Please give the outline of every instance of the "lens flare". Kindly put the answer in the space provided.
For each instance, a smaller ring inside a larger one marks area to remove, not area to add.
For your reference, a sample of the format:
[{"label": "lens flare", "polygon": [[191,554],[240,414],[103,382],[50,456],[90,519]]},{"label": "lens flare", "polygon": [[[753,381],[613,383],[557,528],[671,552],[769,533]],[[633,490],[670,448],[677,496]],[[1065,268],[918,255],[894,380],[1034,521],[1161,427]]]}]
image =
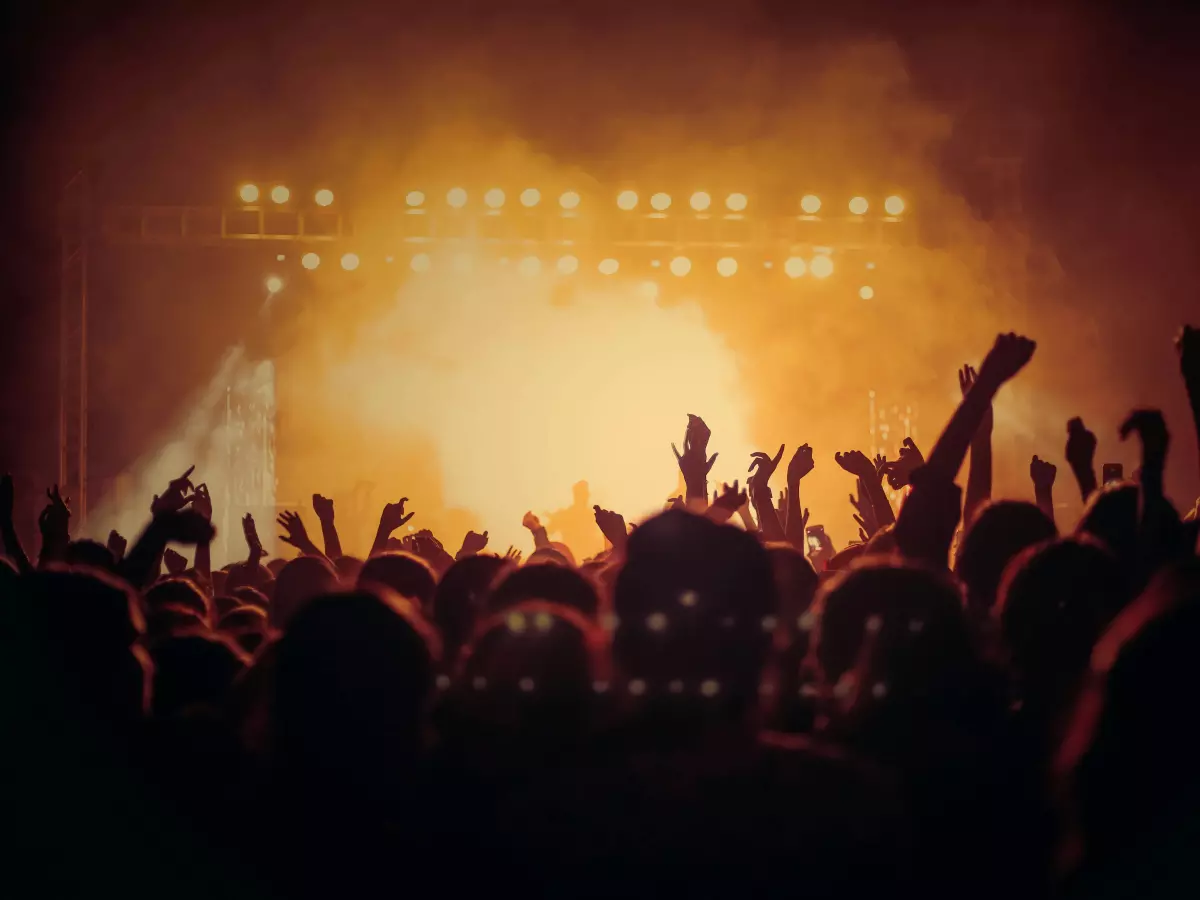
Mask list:
[{"label": "lens flare", "polygon": [[528,188],[523,190],[519,198],[522,205],[527,208],[531,208],[537,205],[540,201],[540,192],[534,188]]},{"label": "lens flare", "polygon": [[872,287],[864,285],[859,290],[859,297],[864,300],[871,300],[874,296],[874,291]]},{"label": "lens flare", "polygon": [[406,196],[406,202],[409,207],[419,207],[423,205],[426,199],[424,193],[418,190],[412,190]]},{"label": "lens flare", "polygon": [[893,195],[886,198],[884,203],[884,207],[887,214],[891,216],[899,216],[905,211],[905,204],[903,199],[898,196]]},{"label": "lens flare", "polygon": [[709,194],[705,192],[700,191],[693,193],[690,199],[690,204],[693,209],[698,212],[702,212],[708,209],[711,204],[711,198]]},{"label": "lens flare", "polygon": [[670,271],[675,275],[679,277],[685,276],[690,272],[692,265],[690,259],[683,256],[672,258],[670,265]]},{"label": "lens flare", "polygon": [[804,213],[811,215],[816,214],[821,208],[821,199],[815,195],[809,194],[802,197],[800,204]]},{"label": "lens flare", "polygon": [[271,199],[277,204],[283,204],[287,203],[290,197],[290,191],[286,186],[278,185],[271,190]]},{"label": "lens flare", "polygon": [[789,278],[798,278],[804,275],[807,269],[807,265],[803,259],[799,257],[791,257],[786,260],[784,269]]},{"label": "lens flare", "polygon": [[572,191],[567,191],[562,194],[559,199],[560,205],[564,210],[574,210],[580,205],[581,199],[579,193]]},{"label": "lens flare", "polygon": [[863,215],[868,211],[869,205],[867,199],[861,196],[856,196],[849,201],[849,211],[855,215]]},{"label": "lens flare", "polygon": [[302,266],[308,270],[315,270],[320,264],[320,258],[318,254],[314,252],[308,252],[302,256],[301,261]]},{"label": "lens flare", "polygon": [[[498,188],[494,188],[487,191],[484,196],[484,202],[489,208],[498,209],[503,206],[506,198],[503,190]],[[464,194],[464,203],[465,201],[465,192]]]},{"label": "lens flare", "polygon": [[315,203],[322,207],[328,207],[333,203],[334,197],[332,190],[326,189],[320,189],[315,193],[314,198]]},{"label": "lens flare", "polygon": [[815,278],[822,279],[829,277],[833,273],[834,267],[832,259],[828,256],[824,255],[820,255],[813,258],[809,264],[809,270]]},{"label": "lens flare", "polygon": [[671,198],[669,194],[660,192],[655,194],[651,198],[651,207],[657,211],[664,211],[670,207],[671,203]]},{"label": "lens flare", "polygon": [[732,193],[726,199],[726,206],[732,212],[740,212],[746,209],[748,202],[746,195],[739,193]]},{"label": "lens flare", "polygon": [[627,190],[620,193],[617,198],[617,204],[620,209],[628,211],[633,209],[637,206],[638,200],[638,195],[633,190]]},{"label": "lens flare", "polygon": [[267,291],[272,294],[278,293],[283,288],[283,280],[278,276],[271,275],[266,279],[265,284]]},{"label": "lens flare", "polygon": [[256,202],[259,198],[259,188],[255,184],[244,184],[239,188],[238,195],[243,202],[248,204]]},{"label": "lens flare", "polygon": [[360,261],[358,255],[352,252],[348,252],[342,256],[340,263],[342,268],[347,271],[352,271],[358,268]]},{"label": "lens flare", "polygon": [[718,274],[724,277],[732,277],[738,270],[738,263],[733,257],[724,257],[719,259],[716,266]]},{"label": "lens flare", "polygon": [[556,267],[559,273],[563,275],[570,275],[575,273],[579,267],[579,261],[575,256],[567,255],[560,258],[557,262]]},{"label": "lens flare", "polygon": [[619,269],[619,261],[613,258],[606,258],[601,261],[598,266],[598,271],[604,275],[612,275],[617,273]]}]

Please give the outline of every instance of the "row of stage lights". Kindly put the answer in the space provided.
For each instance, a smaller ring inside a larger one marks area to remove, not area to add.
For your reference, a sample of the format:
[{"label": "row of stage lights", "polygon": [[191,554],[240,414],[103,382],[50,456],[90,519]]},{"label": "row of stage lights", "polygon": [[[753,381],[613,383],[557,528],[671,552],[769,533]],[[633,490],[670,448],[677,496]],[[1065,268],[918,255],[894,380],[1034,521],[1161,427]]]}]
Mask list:
[{"label": "row of stage lights", "polygon": [[[697,213],[706,213],[713,204],[713,198],[705,191],[696,191],[689,199],[689,206]],[[470,200],[465,188],[455,187],[448,191],[445,199],[448,206],[455,209],[465,208]],[[506,204],[507,196],[501,188],[492,188],[483,194],[483,202],[489,209],[498,210]],[[616,196],[617,207],[626,211],[636,210],[641,200],[634,190],[624,190]],[[732,213],[742,213],[750,202],[744,193],[731,193],[725,199],[725,208]],[[815,194],[806,194],[800,200],[800,207],[804,214],[815,215],[822,209],[822,200]],[[558,197],[559,206],[567,212],[578,208],[583,200],[576,191],[566,191]],[[900,196],[890,195],[883,202],[884,211],[890,216],[899,216],[905,211],[905,202]],[[518,197],[520,204],[529,209],[538,206],[542,199],[540,191],[535,188],[526,188]],[[672,205],[672,196],[659,191],[649,198],[650,207],[657,212],[666,212]],[[257,185],[248,183],[240,186],[238,193],[243,202],[250,204],[258,202],[261,192]],[[419,211],[426,206],[427,198],[423,191],[414,190],[407,193],[405,200],[411,211]],[[848,211],[854,215],[865,215],[871,207],[867,197],[855,196],[848,201]],[[275,204],[284,205],[290,201],[291,192],[285,185],[274,185],[270,191],[270,198]],[[335,198],[331,190],[323,187],[315,192],[314,201],[318,206],[329,207]]]}]

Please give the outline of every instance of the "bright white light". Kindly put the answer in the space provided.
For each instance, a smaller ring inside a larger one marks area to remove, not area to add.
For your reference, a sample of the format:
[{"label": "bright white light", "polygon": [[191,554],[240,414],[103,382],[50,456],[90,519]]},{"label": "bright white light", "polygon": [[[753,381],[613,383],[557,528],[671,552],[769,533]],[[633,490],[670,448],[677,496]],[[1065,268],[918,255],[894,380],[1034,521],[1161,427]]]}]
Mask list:
[{"label": "bright white light", "polygon": [[690,199],[690,205],[695,211],[700,212],[708,209],[711,204],[711,198],[709,194],[702,191],[694,192]]},{"label": "bright white light", "polygon": [[286,186],[278,185],[271,190],[271,197],[274,202],[278,204],[283,204],[289,201],[290,195],[290,191]]},{"label": "bright white light", "polygon": [[872,287],[863,285],[859,290],[859,297],[864,300],[871,300],[874,296],[874,291]]},{"label": "bright white light", "polygon": [[564,210],[572,210],[578,207],[581,201],[580,195],[576,192],[572,191],[567,191],[562,194],[559,199],[560,205]]},{"label": "bright white light", "polygon": [[527,188],[521,194],[519,199],[522,205],[528,208],[536,206],[540,201],[540,192],[534,188]]},{"label": "bright white light", "polygon": [[818,213],[821,207],[821,199],[815,195],[809,194],[802,197],[800,204],[803,211],[808,214],[812,215]]},{"label": "bright white light", "polygon": [[804,275],[807,269],[807,265],[803,259],[798,257],[789,257],[785,263],[785,271],[789,278],[798,278]]},{"label": "bright white light", "polygon": [[238,193],[241,200],[246,203],[253,203],[257,201],[259,197],[259,188],[253,184],[244,184],[239,189]]},{"label": "bright white light", "polygon": [[746,209],[748,202],[746,195],[739,193],[732,193],[726,199],[726,205],[729,210],[733,212],[740,212]]},{"label": "bright white light", "polygon": [[466,205],[468,198],[466,190],[460,187],[456,187],[448,191],[446,199],[449,206],[453,208],[461,208]]},{"label": "bright white light", "polygon": [[632,210],[637,206],[638,200],[638,195],[633,190],[627,190],[620,193],[617,198],[617,204],[620,209],[625,210]]},{"label": "bright white light", "polygon": [[[502,207],[505,201],[505,194],[503,190],[498,188],[494,188],[487,191],[484,196],[484,202],[489,208],[496,209]],[[465,191],[464,193],[464,203],[465,201]]]},{"label": "bright white light", "polygon": [[905,206],[903,199],[898,196],[893,195],[886,198],[884,204],[885,211],[891,216],[899,216],[904,212]]},{"label": "bright white light", "polygon": [[738,269],[738,263],[733,257],[724,257],[717,261],[717,273],[723,277],[730,277],[736,273]]},{"label": "bright white light", "polygon": [[420,207],[425,201],[425,197],[424,193],[418,190],[412,190],[406,196],[406,202],[409,207]]},{"label": "bright white light", "polygon": [[849,211],[855,215],[863,215],[868,211],[869,205],[865,197],[857,196],[849,200]]},{"label": "bright white light", "polygon": [[814,277],[820,279],[824,279],[832,274],[834,267],[832,260],[829,256],[823,255],[813,257],[809,264],[809,270]]},{"label": "bright white light", "polygon": [[518,270],[521,275],[529,277],[537,276],[541,271],[541,262],[537,257],[529,256],[522,259],[518,266]]},{"label": "bright white light", "polygon": [[340,262],[343,269],[347,271],[352,271],[358,268],[360,261],[358,255],[352,252],[349,252],[343,255]]},{"label": "bright white light", "polygon": [[271,275],[266,279],[265,283],[267,291],[272,294],[278,293],[283,288],[283,280],[278,276]]},{"label": "bright white light", "polygon": [[601,275],[616,275],[619,268],[621,268],[621,264],[610,257],[610,258],[600,260],[599,270]]},{"label": "bright white light", "polygon": [[312,270],[316,269],[320,264],[320,258],[318,254],[314,252],[310,252],[303,255],[301,262],[302,265],[305,269]]},{"label": "bright white light", "polygon": [[432,260],[428,254],[421,253],[414,255],[410,262],[410,266],[413,271],[419,273],[429,272],[432,267]]},{"label": "bright white light", "polygon": [[328,189],[320,189],[315,193],[314,198],[317,205],[324,207],[328,207],[333,203],[334,195],[332,191]]},{"label": "bright white light", "polygon": [[664,211],[670,207],[671,203],[671,198],[668,194],[660,192],[655,194],[651,198],[651,206],[658,211]]},{"label": "bright white light", "polygon": [[691,261],[686,257],[680,256],[672,259],[670,265],[670,269],[673,274],[680,277],[686,276],[691,270]]},{"label": "bright white light", "polygon": [[563,275],[570,275],[575,273],[579,267],[579,261],[575,256],[567,255],[558,259],[556,267],[559,273]]}]

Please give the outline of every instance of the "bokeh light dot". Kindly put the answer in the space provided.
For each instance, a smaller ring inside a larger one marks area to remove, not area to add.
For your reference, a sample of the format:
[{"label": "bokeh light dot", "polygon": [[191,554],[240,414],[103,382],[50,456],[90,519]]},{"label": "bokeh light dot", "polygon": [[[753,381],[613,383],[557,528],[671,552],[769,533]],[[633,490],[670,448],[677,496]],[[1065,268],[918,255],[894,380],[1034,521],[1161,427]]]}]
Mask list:
[{"label": "bokeh light dot", "polygon": [[660,192],[655,194],[651,198],[651,207],[657,211],[664,211],[670,207],[671,203],[671,198],[669,194]]},{"label": "bokeh light dot", "polygon": [[811,215],[819,212],[821,205],[821,201],[816,195],[808,194],[801,198],[801,209],[806,213]]},{"label": "bokeh light dot", "polygon": [[690,204],[693,209],[698,212],[702,212],[708,209],[711,204],[711,198],[709,194],[702,191],[694,192],[690,199]]},{"label": "bokeh light dot", "polygon": [[412,190],[406,196],[406,202],[409,207],[418,207],[424,204],[425,200],[425,196],[423,192],[416,190]]},{"label": "bokeh light dot", "polygon": [[807,266],[804,260],[799,257],[789,257],[785,264],[785,272],[791,278],[797,278],[803,276],[807,270]]},{"label": "bokeh light dot", "polygon": [[242,201],[246,203],[255,203],[259,198],[259,188],[253,184],[244,184],[239,189],[239,196]]},{"label": "bokeh light dot", "polygon": [[723,277],[730,277],[736,273],[738,269],[738,264],[736,260],[731,257],[724,257],[717,261],[717,272]]},{"label": "bokeh light dot", "polygon": [[567,191],[562,194],[559,199],[560,205],[564,210],[573,210],[578,207],[581,201],[580,195],[576,192],[572,191]]},{"label": "bokeh light dot", "polygon": [[333,203],[334,197],[332,190],[328,189],[320,189],[315,193],[314,198],[317,205],[324,207],[328,207]]},{"label": "bokeh light dot", "polygon": [[301,262],[302,265],[305,269],[312,270],[316,269],[320,264],[320,258],[318,254],[314,252],[310,252],[303,255]]},{"label": "bokeh light dot", "polygon": [[740,212],[746,209],[748,202],[746,195],[739,193],[732,193],[726,199],[726,205],[729,210],[733,212]]},{"label": "bokeh light dot", "polygon": [[428,254],[421,253],[414,255],[410,262],[410,267],[414,272],[421,273],[430,271],[432,264],[432,260]]},{"label": "bokeh light dot", "polygon": [[567,255],[558,259],[556,267],[559,273],[563,275],[570,275],[575,273],[579,267],[579,261],[575,256]]},{"label": "bokeh light dot", "polygon": [[632,210],[637,206],[638,200],[638,195],[633,190],[628,190],[620,193],[617,198],[617,206],[623,210]]},{"label": "bokeh light dot", "polygon": [[884,204],[884,208],[888,215],[895,216],[899,216],[904,212],[905,204],[902,198],[893,195],[886,198]]},{"label": "bokeh light dot", "polygon": [[849,205],[850,212],[855,215],[863,215],[868,211],[869,205],[865,197],[857,196],[850,200]]},{"label": "bokeh light dot", "polygon": [[828,277],[832,274],[834,267],[832,260],[829,256],[820,255],[813,258],[809,264],[809,270],[814,277],[821,279]]},{"label": "bokeh light dot", "polygon": [[284,204],[290,199],[290,191],[286,186],[278,185],[271,190],[271,197],[274,202],[278,204]]},{"label": "bokeh light dot", "polygon": [[685,276],[690,272],[692,265],[690,259],[683,256],[672,258],[670,265],[670,269],[673,274],[679,277]]},{"label": "bokeh light dot", "polygon": [[498,188],[492,188],[485,193],[484,198],[484,202],[489,208],[496,209],[502,207],[505,201],[505,195],[504,191]]},{"label": "bokeh light dot", "polygon": [[447,203],[453,208],[461,208],[466,205],[468,198],[466,190],[460,187],[456,187],[447,192]]},{"label": "bokeh light dot", "polygon": [[874,296],[874,289],[870,286],[865,285],[859,288],[859,297],[864,300],[871,300]]},{"label": "bokeh light dot", "polygon": [[528,188],[523,190],[519,198],[522,205],[528,208],[536,206],[540,201],[540,192],[534,188]]},{"label": "bokeh light dot", "polygon": [[265,281],[267,291],[273,294],[279,292],[283,286],[283,280],[278,276],[271,275]]},{"label": "bokeh light dot", "polygon": [[352,252],[348,252],[342,256],[341,261],[342,268],[347,271],[352,271],[358,268],[360,261],[358,255]]},{"label": "bokeh light dot", "polygon": [[537,257],[529,256],[522,259],[518,266],[519,273],[524,276],[531,277],[538,275],[541,271],[541,262]]}]

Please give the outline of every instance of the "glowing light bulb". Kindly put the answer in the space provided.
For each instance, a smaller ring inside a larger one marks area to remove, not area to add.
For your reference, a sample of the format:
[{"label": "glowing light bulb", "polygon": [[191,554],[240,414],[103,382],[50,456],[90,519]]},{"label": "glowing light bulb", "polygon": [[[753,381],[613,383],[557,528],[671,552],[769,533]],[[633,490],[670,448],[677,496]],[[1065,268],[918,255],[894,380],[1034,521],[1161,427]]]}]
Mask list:
[{"label": "glowing light bulb", "polygon": [[874,291],[872,287],[863,285],[865,286],[860,287],[858,294],[860,298],[864,300],[871,300],[874,296]]},{"label": "glowing light bulb", "polygon": [[239,189],[238,194],[241,200],[246,204],[255,203],[259,198],[259,188],[253,184],[243,184]]},{"label": "glowing light bulb", "polygon": [[305,269],[312,270],[316,269],[320,264],[320,258],[318,254],[314,252],[310,252],[302,255],[301,264]]},{"label": "glowing light bulb", "polygon": [[521,275],[529,277],[537,276],[541,271],[541,264],[539,259],[533,256],[529,256],[522,259],[518,266],[518,270]]},{"label": "glowing light bulb", "polygon": [[526,188],[520,195],[520,203],[527,208],[531,208],[537,205],[540,201],[540,192],[534,188]]},{"label": "glowing light bulb", "polygon": [[427,254],[422,253],[414,255],[410,262],[410,267],[414,272],[423,273],[430,271],[432,264],[431,257]]},{"label": "glowing light bulb", "polygon": [[884,207],[887,214],[891,216],[899,216],[904,212],[905,204],[902,198],[893,195],[886,198],[884,202]]},{"label": "glowing light bulb", "polygon": [[671,198],[668,194],[660,192],[655,194],[651,198],[651,206],[657,211],[664,211],[670,207],[671,203]]},{"label": "glowing light bulb", "polygon": [[849,201],[849,211],[855,215],[863,215],[868,211],[869,205],[865,197],[856,196]]},{"label": "glowing light bulb", "polygon": [[558,259],[556,267],[559,273],[563,275],[569,275],[573,274],[578,270],[579,262],[575,256],[567,255]]},{"label": "glowing light bulb", "polygon": [[732,193],[726,199],[726,205],[729,210],[733,212],[740,212],[746,209],[748,202],[746,195],[739,193]]},{"label": "glowing light bulb", "polygon": [[466,190],[460,187],[456,187],[448,191],[446,199],[449,206],[458,209],[463,207],[467,204],[468,196]]},{"label": "glowing light bulb", "polygon": [[817,213],[821,208],[821,199],[815,195],[809,194],[802,197],[800,204],[804,213],[812,215]]},{"label": "glowing light bulb", "polygon": [[559,199],[560,205],[564,210],[572,210],[578,207],[581,201],[580,195],[573,191],[567,191],[562,194]]},{"label": "glowing light bulb", "polygon": [[278,276],[271,275],[266,279],[265,284],[267,291],[272,294],[278,293],[283,288],[283,280]]},{"label": "glowing light bulb", "polygon": [[637,206],[638,200],[638,195],[633,190],[627,190],[620,193],[617,198],[617,204],[620,209],[625,210],[632,210]]},{"label": "glowing light bulb", "polygon": [[814,277],[819,279],[823,279],[828,277],[832,274],[834,267],[832,260],[829,256],[820,255],[813,258],[809,264],[809,270]]},{"label": "glowing light bulb", "polygon": [[736,273],[738,269],[738,263],[733,257],[724,257],[717,261],[717,273],[723,277],[730,277]]},{"label": "glowing light bulb", "polygon": [[604,275],[611,275],[616,274],[619,269],[619,264],[618,260],[611,258],[606,258],[601,261],[598,266],[598,271]]},{"label": "glowing light bulb", "polygon": [[494,188],[487,191],[484,196],[484,202],[489,208],[496,209],[502,207],[505,201],[505,194],[503,190],[498,188]]},{"label": "glowing light bulb", "polygon": [[679,277],[687,276],[691,269],[691,261],[686,257],[680,256],[672,259],[670,265],[670,271],[675,275]]},{"label": "glowing light bulb", "polygon": [[711,198],[709,194],[705,192],[700,191],[693,193],[690,199],[690,204],[693,209],[698,212],[702,212],[708,209],[711,204]]},{"label": "glowing light bulb", "polygon": [[358,268],[360,261],[358,255],[352,252],[348,252],[342,256],[340,263],[342,268],[347,271],[352,271]]},{"label": "glowing light bulb", "polygon": [[333,203],[334,195],[332,191],[328,189],[320,189],[315,193],[314,198],[316,204],[322,207],[328,207]]},{"label": "glowing light bulb", "polygon": [[278,204],[283,204],[289,201],[290,195],[290,191],[286,186],[278,185],[272,188],[271,195],[272,200]]},{"label": "glowing light bulb", "polygon": [[804,275],[807,269],[807,265],[803,259],[799,257],[791,257],[786,260],[784,268],[789,278],[798,278]]},{"label": "glowing light bulb", "polygon": [[412,190],[406,196],[406,202],[409,207],[418,207],[424,204],[426,198],[425,197],[424,193],[418,190]]}]

